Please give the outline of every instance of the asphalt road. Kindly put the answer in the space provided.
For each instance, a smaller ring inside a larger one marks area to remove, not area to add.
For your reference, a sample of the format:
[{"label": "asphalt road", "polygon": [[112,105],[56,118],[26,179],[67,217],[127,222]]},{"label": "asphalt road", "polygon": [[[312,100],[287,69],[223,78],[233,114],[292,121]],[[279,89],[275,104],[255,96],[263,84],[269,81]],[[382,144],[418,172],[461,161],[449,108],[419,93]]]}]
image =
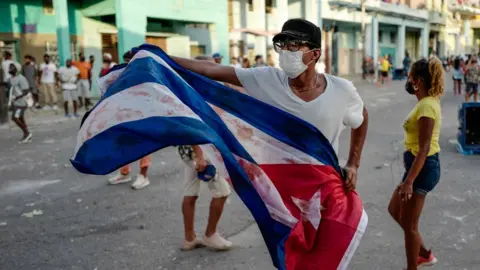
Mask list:
[{"label": "asphalt road", "polygon": [[[33,269],[53,270],[58,269],[219,269],[273,269],[269,256],[257,228],[248,211],[235,194],[230,197],[220,224],[221,233],[233,241],[235,247],[229,252],[213,252],[204,248],[185,253],[179,250],[183,237],[181,206],[183,181],[181,161],[173,147],[154,154],[149,176],[152,183],[147,189],[135,191],[128,185],[106,186],[107,177],[81,175],[68,164],[76,142],[75,135],[80,122],[42,114],[28,119],[33,123],[34,142],[26,145],[16,145],[20,131],[0,126],[0,270]],[[402,160],[403,120],[415,103],[414,98],[406,94],[402,83],[396,82],[389,88],[378,89],[374,86],[363,83],[357,85],[370,113],[370,127],[359,176],[358,189],[369,217],[369,226],[349,269],[369,270],[380,269],[400,269],[404,266],[403,235],[401,230],[390,218],[386,209],[390,197],[403,172]],[[453,143],[457,130],[457,109],[462,99],[452,96],[451,83],[447,82],[447,92],[443,100],[443,123],[441,139],[442,180],[428,197],[420,227],[427,245],[431,246],[440,262],[434,269],[480,269],[480,233],[480,188],[476,187],[480,180],[480,156],[463,156],[457,153]],[[209,196],[207,191],[198,203],[196,228],[199,235],[203,232],[208,212]],[[345,158],[348,150],[348,130],[341,138],[341,158]]]}]

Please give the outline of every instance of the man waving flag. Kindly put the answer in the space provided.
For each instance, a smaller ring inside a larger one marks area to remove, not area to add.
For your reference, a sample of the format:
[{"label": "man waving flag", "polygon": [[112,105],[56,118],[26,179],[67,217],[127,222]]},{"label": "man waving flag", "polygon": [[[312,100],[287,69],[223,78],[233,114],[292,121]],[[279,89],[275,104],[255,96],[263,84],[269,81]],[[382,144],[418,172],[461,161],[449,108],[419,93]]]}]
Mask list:
[{"label": "man waving flag", "polygon": [[286,112],[180,67],[159,48],[149,45],[143,45],[133,50],[135,55],[129,64],[114,68],[99,84],[107,89],[102,98],[84,121],[78,134],[76,150],[71,162],[79,172],[90,174],[107,174],[126,164],[165,147],[176,145],[201,145],[204,153],[220,173],[230,180],[236,192],[254,216],[266,243],[275,266],[280,269],[310,270],[317,269],[346,269],[365,230],[368,220],[360,199],[355,191],[346,192],[335,151],[328,139],[314,126]]}]

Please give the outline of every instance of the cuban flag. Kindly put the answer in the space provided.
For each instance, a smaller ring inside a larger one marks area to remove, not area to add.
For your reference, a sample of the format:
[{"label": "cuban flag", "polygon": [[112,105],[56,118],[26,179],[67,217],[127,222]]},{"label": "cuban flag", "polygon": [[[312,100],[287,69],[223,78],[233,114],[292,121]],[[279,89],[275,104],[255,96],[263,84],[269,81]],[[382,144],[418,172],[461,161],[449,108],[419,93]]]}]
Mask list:
[{"label": "cuban flag", "polygon": [[344,192],[341,171],[336,155],[330,143],[315,127],[288,113],[180,67],[159,48],[151,45],[143,45],[132,50],[135,54],[129,65],[119,65],[100,80],[100,87],[106,91],[101,99],[84,120],[78,134],[76,150],[71,161],[74,167],[82,173],[100,175],[108,174],[127,164],[168,146],[185,145],[201,145],[206,157],[217,167],[217,172],[229,180],[238,195],[251,212],[259,227],[267,246],[274,264],[278,269],[301,270],[317,270],[346,269],[365,231],[368,219],[357,192]]}]

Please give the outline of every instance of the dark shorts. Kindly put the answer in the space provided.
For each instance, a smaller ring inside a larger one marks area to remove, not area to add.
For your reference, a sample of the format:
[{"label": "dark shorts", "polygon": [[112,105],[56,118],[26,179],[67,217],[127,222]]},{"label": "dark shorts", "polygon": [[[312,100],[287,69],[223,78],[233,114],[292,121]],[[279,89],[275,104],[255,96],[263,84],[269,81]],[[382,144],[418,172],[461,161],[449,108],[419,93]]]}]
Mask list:
[{"label": "dark shorts", "polygon": [[26,112],[27,107],[14,106],[13,109],[12,113],[12,117],[18,119],[24,116],[25,110]]},{"label": "dark shorts", "polygon": [[[438,153],[428,157],[425,161],[424,165],[419,174],[415,180],[413,184],[413,190],[415,193],[424,195],[433,190],[435,186],[436,186],[440,179],[440,175],[441,171],[440,166],[439,154]],[[405,173],[403,177],[402,182],[406,179],[408,173],[414,161],[415,157],[410,151],[404,152],[404,157]]]},{"label": "dark shorts", "polygon": [[388,72],[384,71],[382,71],[381,74],[382,77],[388,77]]},{"label": "dark shorts", "polygon": [[458,82],[460,82],[461,84],[462,80],[463,79],[456,79],[453,77],[452,76],[453,81]]},{"label": "dark shorts", "polygon": [[470,94],[478,93],[478,84],[476,83],[467,83],[466,88],[466,92]]}]

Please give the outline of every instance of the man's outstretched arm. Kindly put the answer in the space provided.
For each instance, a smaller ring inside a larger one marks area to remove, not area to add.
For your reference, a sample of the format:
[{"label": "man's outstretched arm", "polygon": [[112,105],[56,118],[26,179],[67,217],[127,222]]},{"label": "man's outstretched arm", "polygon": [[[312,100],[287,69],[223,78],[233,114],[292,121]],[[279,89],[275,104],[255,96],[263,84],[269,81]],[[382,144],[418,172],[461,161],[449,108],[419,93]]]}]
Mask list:
[{"label": "man's outstretched arm", "polygon": [[213,80],[229,83],[238,86],[242,86],[235,72],[235,68],[231,66],[227,66],[214,63],[204,60],[195,60],[177,57],[171,56],[172,59],[178,64],[184,68]]},{"label": "man's outstretched arm", "polygon": [[356,188],[357,176],[357,170],[360,165],[360,161],[361,155],[366,137],[368,128],[368,112],[364,106],[363,113],[363,117],[364,119],[361,125],[357,129],[352,129],[351,134],[350,146],[349,157],[347,163],[345,167],[346,174],[346,178],[345,187],[348,192]]}]

